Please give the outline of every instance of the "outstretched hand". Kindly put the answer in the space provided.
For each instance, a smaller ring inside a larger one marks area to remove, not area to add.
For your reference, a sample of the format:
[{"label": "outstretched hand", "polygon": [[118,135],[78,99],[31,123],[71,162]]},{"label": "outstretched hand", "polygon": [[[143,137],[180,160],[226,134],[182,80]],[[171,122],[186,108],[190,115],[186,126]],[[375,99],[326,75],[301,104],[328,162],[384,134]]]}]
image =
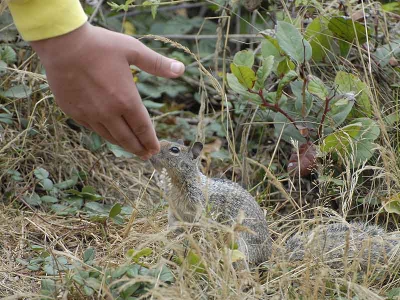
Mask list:
[{"label": "outstretched hand", "polygon": [[129,36],[99,28],[86,23],[86,24],[72,32],[65,35],[45,40],[31,42],[32,46],[39,56],[45,68],[49,84],[60,108],[77,122],[94,131],[109,141],[120,146],[144,159],[148,159],[159,151],[160,147],[148,113],[142,102],[131,73],[129,65],[134,65],[151,74],[168,78],[179,77],[184,71],[184,64],[165,57],[148,48],[136,39]]}]

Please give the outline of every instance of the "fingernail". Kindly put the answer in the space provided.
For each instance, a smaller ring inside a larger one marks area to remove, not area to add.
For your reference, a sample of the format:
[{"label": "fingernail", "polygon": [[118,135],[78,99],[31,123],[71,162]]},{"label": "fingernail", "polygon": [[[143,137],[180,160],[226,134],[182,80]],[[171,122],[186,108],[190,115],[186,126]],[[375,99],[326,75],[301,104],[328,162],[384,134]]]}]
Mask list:
[{"label": "fingernail", "polygon": [[170,67],[171,71],[175,74],[181,74],[184,68],[184,64],[180,62],[176,61],[172,62]]},{"label": "fingernail", "polygon": [[150,149],[150,153],[153,155],[157,154],[159,151],[154,149],[152,149],[151,151]]},{"label": "fingernail", "polygon": [[152,156],[148,155],[143,156],[139,157],[143,160],[147,160]]}]

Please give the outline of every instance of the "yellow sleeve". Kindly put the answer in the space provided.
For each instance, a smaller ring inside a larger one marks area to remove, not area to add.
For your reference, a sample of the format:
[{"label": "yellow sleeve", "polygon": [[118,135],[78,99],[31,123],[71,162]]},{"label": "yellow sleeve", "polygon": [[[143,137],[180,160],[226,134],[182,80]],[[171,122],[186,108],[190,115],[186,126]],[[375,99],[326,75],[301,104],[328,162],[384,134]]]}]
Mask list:
[{"label": "yellow sleeve", "polygon": [[12,0],[9,4],[9,8],[13,17],[16,26],[23,38],[27,41],[33,41],[40,40],[62,35],[77,29],[85,23],[87,19],[79,0]]}]

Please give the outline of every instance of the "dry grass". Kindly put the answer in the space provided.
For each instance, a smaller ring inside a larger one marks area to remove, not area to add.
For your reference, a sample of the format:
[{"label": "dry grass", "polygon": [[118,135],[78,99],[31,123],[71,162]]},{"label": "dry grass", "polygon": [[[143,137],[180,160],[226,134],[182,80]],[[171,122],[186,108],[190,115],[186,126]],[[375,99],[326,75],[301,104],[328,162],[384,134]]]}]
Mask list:
[{"label": "dry grass", "polygon": [[[390,94],[388,105],[396,105],[397,97],[381,87],[377,87],[375,94],[371,97],[383,134],[375,163],[355,172],[347,164],[339,177],[345,184],[340,187],[328,182],[319,182],[316,188],[309,182],[291,179],[284,175],[280,159],[288,155],[278,142],[264,156],[241,158],[233,132],[233,122],[225,112],[219,115],[227,128],[228,147],[234,160],[225,169],[233,170],[233,179],[246,177],[249,188],[265,209],[274,241],[274,252],[270,260],[257,271],[239,270],[232,267],[230,254],[221,242],[232,229],[205,221],[194,225],[188,224],[184,237],[176,238],[168,231],[166,206],[160,201],[162,194],[152,176],[151,166],[136,159],[118,159],[107,151],[94,153],[83,145],[89,133],[71,129],[66,123],[66,118],[47,95],[38,94],[31,101],[0,99],[18,118],[28,118],[28,128],[22,128],[18,125],[6,126],[0,140],[0,191],[2,198],[0,209],[0,296],[6,299],[39,298],[41,278],[53,278],[61,282],[64,288],[58,298],[67,299],[83,299],[82,292],[69,281],[69,271],[58,276],[48,276],[42,271],[29,271],[18,259],[28,260],[36,255],[30,246],[39,245],[52,255],[62,255],[70,261],[82,261],[82,255],[87,248],[92,247],[96,249],[96,264],[106,269],[126,263],[125,253],[130,249],[139,250],[149,246],[154,252],[141,263],[153,267],[165,264],[172,269],[176,282],[167,286],[155,282],[155,287],[146,295],[151,299],[384,299],[388,291],[400,287],[399,264],[398,257],[390,257],[382,268],[360,272],[356,263],[343,270],[333,269],[321,260],[311,257],[297,264],[286,261],[283,253],[284,243],[292,234],[305,231],[317,224],[355,219],[378,223],[390,230],[399,230],[399,218],[388,214],[380,207],[371,207],[367,204],[356,204],[359,197],[380,198],[399,192],[399,161],[391,140],[398,140],[395,134],[386,133],[379,108],[383,98]],[[54,183],[69,179],[74,170],[87,172],[87,177],[81,184],[94,186],[97,192],[105,197],[107,203],[121,203],[135,208],[129,233],[125,236],[126,225],[104,224],[92,221],[83,214],[65,217],[58,216],[48,210],[26,206],[22,197],[35,191],[36,184],[33,169],[42,167],[49,171]],[[42,79],[38,75],[37,62],[34,58],[24,64],[27,72],[14,72],[4,83],[24,81],[33,86]],[[188,249],[193,249],[200,258],[205,267],[205,274],[198,273],[186,262],[179,266],[172,258],[174,254],[186,257]],[[215,89],[224,102],[227,98],[224,88],[205,67],[201,66],[202,76],[200,84],[204,92],[206,83]],[[242,122],[249,125],[245,132],[240,150],[244,153],[251,131],[261,124],[253,124],[252,114]],[[12,181],[6,171],[17,169],[22,175],[22,182]],[[154,37],[194,56],[188,49],[164,38]],[[96,299],[111,299],[106,289],[101,288]],[[201,117],[207,112],[207,97],[203,97]],[[332,162],[324,161],[319,168],[322,175]],[[363,75],[371,82],[375,82],[374,74],[368,71]],[[366,173],[369,178],[367,184],[359,183]],[[340,204],[336,211],[330,207],[332,201]],[[199,137],[204,138],[200,121]],[[31,129],[36,129],[36,135],[30,135]],[[265,175],[262,181],[259,176],[260,172]],[[269,168],[274,164],[276,173]]]}]

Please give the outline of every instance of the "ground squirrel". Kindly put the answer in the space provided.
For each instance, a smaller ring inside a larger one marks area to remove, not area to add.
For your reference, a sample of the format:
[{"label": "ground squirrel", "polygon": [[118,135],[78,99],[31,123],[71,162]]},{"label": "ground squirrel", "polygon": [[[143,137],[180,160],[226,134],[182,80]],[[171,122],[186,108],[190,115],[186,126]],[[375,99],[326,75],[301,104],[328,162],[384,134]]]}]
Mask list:
[{"label": "ground squirrel", "polygon": [[[182,141],[176,142],[160,141],[161,148],[160,152],[149,160],[158,172],[165,170],[170,181],[170,187],[166,195],[169,204],[168,217],[168,223],[170,227],[176,227],[177,221],[194,222],[208,209],[212,215],[217,216],[217,221],[231,223],[237,221],[243,215],[242,225],[251,230],[239,232],[237,242],[239,250],[244,253],[249,263],[257,265],[268,260],[272,250],[268,226],[263,211],[252,196],[239,185],[229,180],[210,178],[201,173],[198,166],[199,158],[203,145],[197,141],[190,147],[185,147]],[[377,262],[386,259],[391,255],[399,254],[400,234],[390,237],[380,228],[376,226],[357,223],[347,224],[338,224],[322,225],[309,232],[295,235],[286,242],[286,248],[284,254],[290,260],[300,260],[304,258],[308,248],[313,256],[324,259],[336,266],[345,252],[348,259],[359,255],[362,261]]]}]

